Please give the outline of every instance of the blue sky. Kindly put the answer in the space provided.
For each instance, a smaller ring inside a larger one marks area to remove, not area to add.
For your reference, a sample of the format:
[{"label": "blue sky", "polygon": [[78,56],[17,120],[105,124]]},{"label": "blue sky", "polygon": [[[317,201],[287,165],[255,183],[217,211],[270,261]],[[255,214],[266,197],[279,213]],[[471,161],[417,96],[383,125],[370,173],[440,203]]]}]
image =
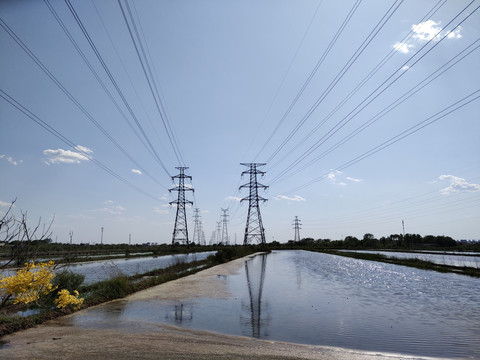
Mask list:
[{"label": "blue sky", "polygon": [[[240,163],[267,163],[261,183],[270,187],[259,194],[269,200],[261,208],[267,241],[292,239],[295,215],[302,221],[301,237],[338,239],[372,233],[378,237],[402,232],[402,219],[407,233],[446,235],[459,239],[480,239],[480,48],[480,10],[478,1],[266,1],[146,1],[32,1],[0,1],[0,211],[5,212],[11,200],[16,199],[14,212],[28,211],[29,220],[47,222],[54,217],[53,238],[66,243],[72,230],[74,242],[100,242],[100,228],[104,226],[104,243],[126,243],[131,233],[133,243],[153,242],[170,243],[176,209],[167,203],[176,199],[171,177],[178,174],[177,166],[187,166],[195,193],[186,195],[199,208],[207,243],[215,230],[223,208],[230,208],[229,234],[232,242],[242,243],[248,204],[237,200],[248,195],[246,190],[238,191],[239,186],[249,182]],[[187,209],[189,232],[193,234],[193,210]],[[126,21],[136,41],[134,46]]]}]

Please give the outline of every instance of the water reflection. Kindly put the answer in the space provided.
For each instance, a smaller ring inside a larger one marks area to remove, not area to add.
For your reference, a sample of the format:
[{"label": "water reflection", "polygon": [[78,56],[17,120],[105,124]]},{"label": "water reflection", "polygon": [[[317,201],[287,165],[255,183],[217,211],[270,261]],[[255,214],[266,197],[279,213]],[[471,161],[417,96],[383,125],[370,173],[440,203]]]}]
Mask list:
[{"label": "water reflection", "polygon": [[165,323],[229,334],[250,336],[258,338],[316,345],[337,346],[346,348],[429,356],[480,358],[480,308],[479,303],[480,279],[460,275],[427,271],[395,265],[302,251],[283,251],[254,257],[243,264],[238,273],[215,278],[224,287],[229,297],[220,296],[212,290],[211,296],[186,298],[177,301],[155,298],[125,302],[121,301],[83,311],[70,319],[75,319],[75,325],[134,329],[149,328],[155,329],[158,324]]},{"label": "water reflection", "polygon": [[[250,324],[251,336],[257,338],[261,338],[262,336],[261,329],[262,331],[262,325],[268,326],[268,317],[262,318],[262,295],[265,279],[266,264],[267,254],[261,254],[245,262],[245,271],[249,295]],[[264,335],[266,335],[266,329],[264,329]]]},{"label": "water reflection", "polygon": [[180,325],[185,322],[191,322],[193,319],[193,305],[191,304],[187,305],[182,302],[176,303],[168,309],[165,317],[168,321],[173,319],[175,323]]}]

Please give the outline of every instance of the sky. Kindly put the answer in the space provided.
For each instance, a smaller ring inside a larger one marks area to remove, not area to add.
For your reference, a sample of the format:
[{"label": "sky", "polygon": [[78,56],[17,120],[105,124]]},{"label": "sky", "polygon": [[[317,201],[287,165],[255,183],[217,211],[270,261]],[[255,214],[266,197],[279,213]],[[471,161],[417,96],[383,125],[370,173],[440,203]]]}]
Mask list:
[{"label": "sky", "polygon": [[0,212],[4,214],[14,199],[13,213],[27,212],[31,224],[52,222],[52,240],[73,243],[100,243],[103,230],[103,243],[171,243],[176,211],[177,194],[172,176],[179,175],[179,167],[188,167],[186,198],[194,203],[186,207],[190,242],[194,231],[194,208],[198,208],[207,244],[213,239],[224,208],[228,210],[228,232],[231,243],[243,243],[248,207],[248,185],[250,180],[243,163],[261,163],[258,183],[268,187],[259,189],[260,209],[267,242],[294,239],[293,223],[296,215],[301,223],[300,236],[336,240],[371,233],[377,237],[403,233],[446,235],[458,240],[480,238],[480,1],[438,1],[228,0],[102,0],[0,0]]}]

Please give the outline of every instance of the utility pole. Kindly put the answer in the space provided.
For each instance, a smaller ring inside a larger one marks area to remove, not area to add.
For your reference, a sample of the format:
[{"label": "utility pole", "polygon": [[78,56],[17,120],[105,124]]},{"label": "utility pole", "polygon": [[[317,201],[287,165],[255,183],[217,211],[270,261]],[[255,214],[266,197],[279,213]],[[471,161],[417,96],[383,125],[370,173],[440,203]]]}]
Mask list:
[{"label": "utility pole", "polygon": [[129,234],[129,245],[131,245],[131,234]]},{"label": "utility pole", "polygon": [[72,238],[73,240],[73,231],[71,231],[69,232],[70,240],[70,245],[72,245],[72,240],[73,242]]},{"label": "utility pole", "polygon": [[229,209],[228,208],[226,209],[221,208],[222,214],[222,240],[221,240],[224,245],[229,245],[228,229],[227,228],[228,219],[227,219],[229,215],[228,214]]},{"label": "utility pole", "polygon": [[269,187],[257,182],[257,174],[262,176],[266,173],[256,168],[267,164],[263,163],[242,163],[240,164],[249,167],[249,170],[242,172],[242,176],[248,174],[250,178],[250,182],[239,187],[241,188],[248,187],[249,189],[249,196],[241,199],[241,202],[248,200],[249,202],[249,206],[245,230],[244,241],[244,245],[246,245],[253,240],[255,240],[261,244],[265,244],[265,232],[262,221],[259,205],[259,201],[265,202],[268,200],[258,195],[258,188],[265,189]]},{"label": "utility pole", "polygon": [[101,244],[103,244],[103,237],[104,227],[101,227]]},{"label": "utility pole", "polygon": [[404,220],[402,220],[402,226],[403,236],[405,236],[405,229]]},{"label": "utility pole", "polygon": [[300,235],[300,231],[298,231],[302,228],[300,228],[301,224],[299,218],[298,220],[298,216],[295,216],[295,219],[293,224],[295,233],[294,240],[296,242],[300,241],[301,240]]},{"label": "utility pole", "polygon": [[174,191],[178,191],[178,197],[176,201],[170,202],[170,205],[175,204],[177,205],[176,215],[174,229],[172,237],[172,245],[174,245],[176,241],[186,243],[188,247],[189,245],[186,212],[186,204],[193,204],[193,202],[186,200],[185,195],[185,191],[194,191],[193,188],[185,186],[185,179],[192,179],[192,177],[184,174],[184,171],[189,167],[176,167],[179,171],[179,175],[172,176],[172,180],[178,179],[178,185],[171,189],[169,189],[169,192]]}]

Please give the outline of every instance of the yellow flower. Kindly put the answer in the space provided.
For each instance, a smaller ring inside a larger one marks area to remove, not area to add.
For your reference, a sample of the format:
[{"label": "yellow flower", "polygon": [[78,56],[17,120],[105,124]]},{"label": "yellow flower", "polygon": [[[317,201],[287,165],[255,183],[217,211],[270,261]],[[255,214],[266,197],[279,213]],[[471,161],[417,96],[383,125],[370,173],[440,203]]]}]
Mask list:
[{"label": "yellow flower", "polygon": [[79,294],[80,293],[76,290],[74,291],[74,295],[70,294],[70,292],[66,289],[62,289],[62,290],[58,292],[59,298],[55,299],[55,303],[56,303],[58,308],[64,308],[70,305],[72,305],[74,310],[76,310],[80,309],[80,308],[83,303],[84,299],[82,298],[78,298]]}]

